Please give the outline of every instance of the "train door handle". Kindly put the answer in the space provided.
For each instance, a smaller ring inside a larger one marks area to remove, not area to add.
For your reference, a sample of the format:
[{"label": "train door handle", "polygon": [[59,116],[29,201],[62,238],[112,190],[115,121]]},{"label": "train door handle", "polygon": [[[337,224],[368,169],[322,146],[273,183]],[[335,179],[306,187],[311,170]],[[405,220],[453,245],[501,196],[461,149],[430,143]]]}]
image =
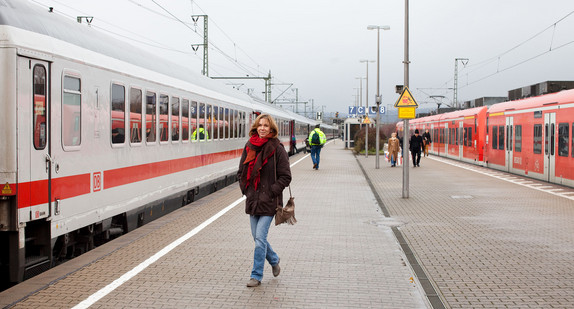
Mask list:
[{"label": "train door handle", "polygon": [[45,157],[46,165],[46,173],[48,173],[51,165],[53,162],[53,160],[51,156],[49,155],[51,154],[46,153]]}]

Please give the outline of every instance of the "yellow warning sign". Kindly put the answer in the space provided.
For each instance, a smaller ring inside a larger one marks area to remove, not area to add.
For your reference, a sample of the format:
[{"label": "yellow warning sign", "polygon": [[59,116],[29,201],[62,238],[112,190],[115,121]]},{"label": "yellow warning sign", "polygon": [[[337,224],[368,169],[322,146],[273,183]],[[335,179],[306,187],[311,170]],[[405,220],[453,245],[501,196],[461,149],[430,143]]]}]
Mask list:
[{"label": "yellow warning sign", "polygon": [[414,107],[399,107],[398,110],[398,118],[403,119],[412,119],[416,118],[416,108]]},{"label": "yellow warning sign", "polygon": [[418,107],[418,105],[414,98],[407,87],[405,87],[399,98],[395,104],[394,107]]},{"label": "yellow warning sign", "polygon": [[10,183],[6,183],[2,190],[2,194],[12,194],[12,190],[9,184]]},{"label": "yellow warning sign", "polygon": [[369,118],[367,117],[369,116],[366,116],[363,122],[365,124],[370,124],[371,123]]}]

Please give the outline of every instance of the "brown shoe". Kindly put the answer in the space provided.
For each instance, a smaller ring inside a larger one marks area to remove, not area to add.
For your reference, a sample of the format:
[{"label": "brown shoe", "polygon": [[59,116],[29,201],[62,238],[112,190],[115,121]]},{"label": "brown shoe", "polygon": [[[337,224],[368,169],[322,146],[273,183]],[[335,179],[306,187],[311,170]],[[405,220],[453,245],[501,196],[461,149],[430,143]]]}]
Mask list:
[{"label": "brown shoe", "polygon": [[280,274],[280,270],[279,261],[278,262],[276,265],[272,266],[272,268],[273,276],[276,277]]},{"label": "brown shoe", "polygon": [[247,283],[247,287],[255,287],[260,285],[261,283],[260,281],[254,278],[250,278],[249,282]]}]

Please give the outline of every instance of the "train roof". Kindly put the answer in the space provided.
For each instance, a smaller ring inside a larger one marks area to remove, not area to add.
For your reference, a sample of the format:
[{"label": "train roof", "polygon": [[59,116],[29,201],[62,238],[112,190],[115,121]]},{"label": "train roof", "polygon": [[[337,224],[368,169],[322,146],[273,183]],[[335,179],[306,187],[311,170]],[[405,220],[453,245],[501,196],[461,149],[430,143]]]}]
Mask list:
[{"label": "train roof", "polygon": [[549,94],[512,101],[505,102],[494,104],[488,109],[488,113],[492,114],[502,112],[514,110],[520,110],[538,108],[543,108],[541,107],[557,104],[574,103],[574,89],[571,89]]},{"label": "train roof", "polygon": [[[64,17],[40,6],[27,1],[17,0],[0,0],[0,27],[7,26],[16,28],[50,37],[82,48],[103,55],[186,82],[246,101],[252,101],[248,95],[228,87],[180,64],[175,63],[152,53],[110,36],[92,27]],[[8,41],[1,42],[5,44],[9,42],[21,42],[17,34],[12,35],[7,29]],[[41,52],[51,52],[55,50],[55,45],[52,41],[51,44],[43,44]],[[77,52],[74,57],[80,60],[86,55]]]}]

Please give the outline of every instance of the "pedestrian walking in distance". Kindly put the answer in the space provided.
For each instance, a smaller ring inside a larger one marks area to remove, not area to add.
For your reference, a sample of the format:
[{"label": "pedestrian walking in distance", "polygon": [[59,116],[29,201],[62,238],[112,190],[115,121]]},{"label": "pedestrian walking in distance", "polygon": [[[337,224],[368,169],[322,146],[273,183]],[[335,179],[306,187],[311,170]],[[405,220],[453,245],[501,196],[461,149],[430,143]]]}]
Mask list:
[{"label": "pedestrian walking in distance", "polygon": [[308,139],[311,149],[311,157],[313,165],[313,169],[318,170],[320,161],[320,153],[323,146],[326,142],[326,137],[324,133],[320,130],[320,126],[321,125],[317,124],[314,130],[310,132]]},{"label": "pedestrian walking in distance", "polygon": [[272,248],[267,239],[268,231],[278,206],[283,206],[283,190],[291,183],[291,171],[287,153],[277,137],[279,128],[271,116],[266,114],[261,114],[255,120],[249,132],[250,138],[246,144],[240,160],[238,176],[241,192],[246,196],[245,211],[249,216],[251,231],[255,244],[252,273],[246,287],[255,287],[261,284],[266,259],[272,267],[272,272],[275,277],[280,274],[279,256]]},{"label": "pedestrian walking in distance", "polygon": [[426,129],[422,136],[424,144],[424,156],[427,157],[428,157],[428,152],[431,142],[432,144],[431,136],[428,129]]},{"label": "pedestrian walking in distance", "polygon": [[415,132],[413,136],[411,136],[409,143],[414,167],[420,167],[421,152],[422,152],[424,146],[422,136],[419,135],[419,130],[415,128]]},{"label": "pedestrian walking in distance", "polygon": [[398,159],[398,154],[400,147],[400,142],[398,138],[396,136],[397,134],[393,132],[391,135],[391,138],[389,138],[388,143],[388,148],[389,156],[391,164],[391,167],[395,167]]}]

